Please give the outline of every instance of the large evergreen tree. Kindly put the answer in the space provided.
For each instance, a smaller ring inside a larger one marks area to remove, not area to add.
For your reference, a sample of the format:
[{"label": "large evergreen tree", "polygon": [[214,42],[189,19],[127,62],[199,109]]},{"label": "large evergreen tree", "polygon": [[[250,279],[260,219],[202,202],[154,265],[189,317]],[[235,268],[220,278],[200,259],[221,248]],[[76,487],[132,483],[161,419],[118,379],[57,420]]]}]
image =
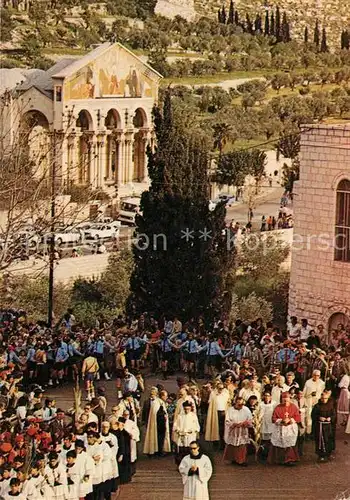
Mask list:
[{"label": "large evergreen tree", "polygon": [[304,32],[304,43],[307,44],[309,40],[309,35],[308,28],[306,25]]},{"label": "large evergreen tree", "polygon": [[323,28],[322,33],[321,45],[320,50],[324,53],[329,51],[328,45],[327,43],[327,39],[326,30],[327,29]]},{"label": "large evergreen tree", "polygon": [[270,34],[270,22],[269,11],[267,10],[265,14],[265,21],[264,32],[265,36],[269,36]]},{"label": "large evergreen tree", "polygon": [[350,35],[348,31],[349,30],[344,30],[341,35],[341,49],[344,50],[349,50],[350,48]]},{"label": "large evergreen tree", "polygon": [[219,311],[223,281],[227,266],[231,265],[233,252],[227,251],[227,239],[221,235],[225,225],[225,207],[220,203],[213,212],[209,212],[209,156],[206,144],[183,130],[179,120],[174,120],[170,93],[167,91],[162,109],[154,108],[154,122],[157,144],[155,151],[148,151],[148,169],[151,182],[150,189],[142,194],[141,203],[142,214],[136,218],[138,242],[134,247],[135,268],[131,280],[131,294],[128,307],[130,315],[148,311],[156,315],[167,314],[177,314],[184,320],[204,314],[209,319]]},{"label": "large evergreen tree", "polygon": [[238,10],[236,9],[234,14],[235,18],[235,25],[238,26],[239,26],[240,23],[239,14]]},{"label": "large evergreen tree", "polygon": [[275,35],[278,43],[282,41],[281,32],[281,19],[279,6],[277,6],[276,9],[275,28]]},{"label": "large evergreen tree", "polygon": [[286,43],[291,41],[290,32],[290,28],[286,13],[284,11],[283,15],[281,29],[281,33],[280,35],[281,41]]},{"label": "large evergreen tree", "polygon": [[270,30],[270,34],[271,36],[275,36],[276,35],[275,22],[274,12],[271,13]]},{"label": "large evergreen tree", "polygon": [[320,34],[319,23],[317,19],[316,21],[314,31],[314,43],[316,46],[318,48],[320,44]]},{"label": "large evergreen tree", "polygon": [[253,24],[248,13],[246,15],[246,30],[249,34],[253,34]]},{"label": "large evergreen tree", "polygon": [[257,14],[257,15],[254,22],[254,30],[255,34],[259,34],[262,33],[262,19],[260,15],[261,14]]},{"label": "large evergreen tree", "polygon": [[233,0],[231,0],[230,3],[228,18],[227,24],[234,24],[234,18],[235,20],[234,14],[235,16],[234,9],[234,5]]},{"label": "large evergreen tree", "polygon": [[224,24],[226,24],[227,16],[225,6],[223,5],[221,13],[221,22]]}]

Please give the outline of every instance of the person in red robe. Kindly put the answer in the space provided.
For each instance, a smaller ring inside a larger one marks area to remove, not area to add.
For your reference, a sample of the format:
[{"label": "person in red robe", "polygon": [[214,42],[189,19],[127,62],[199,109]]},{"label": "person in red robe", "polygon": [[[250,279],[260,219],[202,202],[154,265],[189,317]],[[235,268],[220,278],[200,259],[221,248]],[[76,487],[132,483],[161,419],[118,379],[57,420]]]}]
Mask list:
[{"label": "person in red robe", "polygon": [[292,404],[290,400],[290,396],[289,392],[282,393],[282,403],[276,406],[272,415],[273,426],[271,440],[271,446],[268,457],[268,464],[275,464],[294,465],[299,459],[297,446],[298,430],[298,425],[300,422],[300,412],[296,405]]}]

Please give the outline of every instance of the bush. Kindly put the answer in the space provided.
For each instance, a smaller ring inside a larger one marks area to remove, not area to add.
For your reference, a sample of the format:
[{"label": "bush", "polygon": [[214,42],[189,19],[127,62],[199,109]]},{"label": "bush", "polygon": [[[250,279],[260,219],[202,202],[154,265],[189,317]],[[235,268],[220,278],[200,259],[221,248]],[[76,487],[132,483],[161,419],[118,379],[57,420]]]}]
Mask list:
[{"label": "bush", "polygon": [[234,294],[232,298],[231,308],[230,313],[230,322],[234,323],[238,319],[251,322],[256,320],[258,318],[262,318],[263,322],[267,322],[271,321],[273,316],[272,309],[272,304],[262,297],[258,297],[254,292],[246,297],[238,298],[238,296]]},{"label": "bush", "polygon": [[308,87],[301,87],[303,88],[299,89],[299,94],[303,96],[308,95],[310,92],[310,88]]},{"label": "bush", "polygon": [[23,64],[19,60],[12,58],[2,58],[0,62],[0,67],[9,69],[23,67]]},{"label": "bush", "polygon": [[[38,278],[34,278],[30,276],[22,275],[24,276],[13,276],[11,279],[11,296],[0,297],[0,302],[7,307],[19,308],[25,310],[30,317],[34,320],[47,320],[48,308],[48,277],[44,276]],[[71,291],[69,286],[57,282],[54,287],[54,317],[57,321],[61,317],[70,305],[71,295]]]}]

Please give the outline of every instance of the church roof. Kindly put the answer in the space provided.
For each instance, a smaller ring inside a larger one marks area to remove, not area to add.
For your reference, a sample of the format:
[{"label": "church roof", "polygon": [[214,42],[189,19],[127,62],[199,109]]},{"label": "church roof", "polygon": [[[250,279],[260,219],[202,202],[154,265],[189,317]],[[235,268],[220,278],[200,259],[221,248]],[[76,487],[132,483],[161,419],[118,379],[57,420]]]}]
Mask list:
[{"label": "church roof", "polygon": [[70,76],[75,73],[83,67],[96,59],[114,45],[118,45],[136,59],[158,77],[161,78],[160,74],[150,66],[144,62],[131,51],[119,43],[115,44],[107,42],[99,46],[95,49],[79,59],[75,58],[65,58],[61,59],[46,71],[39,69],[23,69],[19,68],[9,69],[0,69],[0,94],[8,90],[14,90],[24,92],[34,87],[51,99],[53,99],[54,78],[58,78],[63,79]]},{"label": "church roof", "polygon": [[78,71],[83,67],[87,65],[93,61],[98,57],[104,53],[111,47],[114,45],[117,45],[130,54],[134,58],[140,62],[144,66],[145,66],[158,77],[162,79],[162,75],[160,74],[154,69],[137,56],[134,53],[118,42],[116,43],[105,42],[92,51],[87,54],[81,58],[77,59],[74,59],[72,63],[66,66],[60,70],[56,73],[51,75],[55,78],[65,78],[70,76]]}]

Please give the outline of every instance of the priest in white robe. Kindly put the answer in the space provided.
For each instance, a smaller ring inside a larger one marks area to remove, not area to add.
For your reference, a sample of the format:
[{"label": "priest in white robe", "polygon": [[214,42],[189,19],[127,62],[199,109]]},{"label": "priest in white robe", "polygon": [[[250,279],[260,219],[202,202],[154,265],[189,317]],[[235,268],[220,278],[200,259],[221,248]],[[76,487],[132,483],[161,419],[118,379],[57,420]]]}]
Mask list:
[{"label": "priest in white robe", "polygon": [[247,446],[249,442],[249,427],[252,427],[252,423],[253,417],[251,411],[244,404],[243,398],[239,397],[235,400],[234,405],[227,410],[225,420],[225,433],[224,437],[225,443],[224,460],[241,465],[247,465]]},{"label": "priest in white robe", "polygon": [[163,399],[157,397],[151,401],[144,444],[144,453],[150,456],[157,454],[158,455],[162,455],[171,451],[170,435],[169,428],[169,422],[166,404]]},{"label": "priest in white robe", "polygon": [[190,451],[190,443],[197,440],[200,429],[200,427],[198,419],[197,414],[192,411],[192,407],[190,402],[186,401],[183,403],[184,413],[179,414],[175,420],[173,426],[173,431],[174,441],[177,447],[177,451],[175,459],[175,462],[179,465],[183,457],[187,455]]},{"label": "priest in white robe", "polygon": [[183,500],[209,500],[208,483],[212,474],[212,465],[210,459],[205,455],[201,453],[199,445],[197,441],[190,442],[190,454],[184,457],[181,462],[179,467],[179,471],[182,477],[184,487]]},{"label": "priest in white robe", "polygon": [[320,378],[321,374],[320,370],[314,370],[312,374],[312,378],[306,381],[303,391],[303,395],[305,399],[306,413],[305,412],[306,428],[306,434],[311,437],[312,427],[312,419],[311,415],[313,407],[317,404],[325,387],[325,382]]}]

